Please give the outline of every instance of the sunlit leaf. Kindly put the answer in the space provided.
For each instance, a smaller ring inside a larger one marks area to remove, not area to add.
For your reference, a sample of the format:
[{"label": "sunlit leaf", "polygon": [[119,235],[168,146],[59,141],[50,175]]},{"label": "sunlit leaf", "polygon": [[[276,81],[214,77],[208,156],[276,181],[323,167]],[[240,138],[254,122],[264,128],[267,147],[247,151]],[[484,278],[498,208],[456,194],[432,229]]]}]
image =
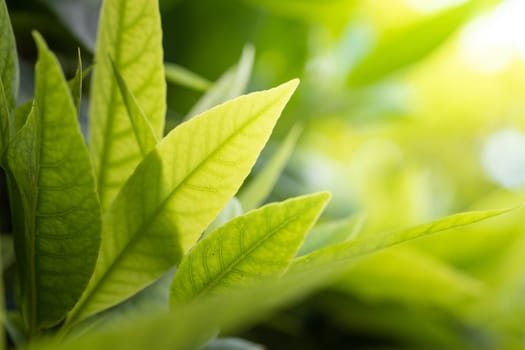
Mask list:
[{"label": "sunlit leaf", "polygon": [[295,255],[306,234],[321,213],[329,197],[328,192],[314,195],[300,197],[283,202],[269,205],[236,218],[224,225],[196,244],[189,254],[184,257],[175,276],[171,289],[171,299],[173,304],[185,303],[192,299],[211,293],[219,293],[260,280],[271,277],[278,277],[284,273],[290,262]]},{"label": "sunlit leaf", "polygon": [[101,217],[89,156],[77,122],[77,116],[70,92],[57,60],[39,35],[35,34],[39,55],[36,70],[35,105],[24,126],[17,134],[7,152],[9,169],[15,180],[20,195],[24,221],[15,233],[15,245],[22,299],[21,304],[24,317],[31,333],[39,328],[51,326],[60,321],[76,302],[86,285],[95,265],[100,237]]},{"label": "sunlit leaf", "polygon": [[290,270],[291,272],[304,271],[321,266],[339,263],[344,263],[360,256],[367,255],[379,250],[428,235],[450,229],[474,223],[482,220],[509,212],[511,209],[500,209],[502,210],[480,211],[476,211],[457,214],[440,219],[430,223],[424,224],[408,229],[367,237],[359,238],[346,243],[342,243],[322,249],[296,259],[292,265]]},{"label": "sunlit leaf", "polygon": [[120,0],[108,0],[103,2],[98,34],[94,74],[91,88],[90,111],[90,150],[94,163],[97,185],[103,210],[107,209],[110,203],[142,158],[141,152],[133,131],[132,125],[119,91],[118,85],[113,74],[110,60],[107,58],[112,58],[132,94],[148,118],[156,137],[160,138],[163,132],[166,103],[166,86],[162,50],[160,17],[157,1],[143,0],[132,1]]},{"label": "sunlit leaf", "polygon": [[264,169],[255,176],[248,185],[244,187],[238,196],[244,210],[247,211],[257,208],[270,194],[293,151],[302,129],[300,126],[295,126],[290,132],[277,151],[276,151],[265,165]]},{"label": "sunlit leaf", "polygon": [[[250,94],[219,106],[179,126],[167,135],[137,168],[104,217],[102,242],[95,272],[84,294],[67,320],[69,324],[116,304],[129,297],[151,283],[167,270],[179,262],[183,254],[191,248],[205,229],[239,188],[269,136],[281,112],[297,85],[298,81],[292,81],[271,90]],[[131,272],[134,279],[128,278]]]},{"label": "sunlit leaf", "polygon": [[134,133],[142,155],[143,157],[154,148],[158,140],[147,117],[132,94],[115,64],[111,61],[114,75],[118,85],[119,89],[121,95],[131,122]]},{"label": "sunlit leaf", "polygon": [[243,50],[242,55],[237,65],[231,68],[219,78],[197,102],[187,114],[186,119],[188,119],[213,107],[229,100],[239,96],[244,93],[248,84],[251,75],[255,52],[255,51],[252,45],[246,45]]},{"label": "sunlit leaf", "polygon": [[82,92],[82,84],[83,76],[82,63],[80,49],[78,49],[78,58],[77,69],[73,78],[68,82],[71,92],[73,99],[74,104],[77,110],[77,113],[80,113],[80,107]]},{"label": "sunlit leaf", "polygon": [[165,63],[165,72],[167,81],[173,84],[177,84],[197,91],[206,91],[212,84],[210,81],[183,67],[174,63]]}]

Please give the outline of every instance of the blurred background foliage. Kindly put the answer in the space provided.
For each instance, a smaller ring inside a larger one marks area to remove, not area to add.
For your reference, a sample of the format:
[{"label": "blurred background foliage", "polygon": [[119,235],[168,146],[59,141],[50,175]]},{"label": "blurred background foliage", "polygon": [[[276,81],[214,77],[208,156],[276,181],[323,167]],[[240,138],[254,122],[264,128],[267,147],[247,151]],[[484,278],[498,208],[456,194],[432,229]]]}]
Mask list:
[{"label": "blurred background foliage", "polygon": [[[525,45],[524,1],[517,0],[286,0],[160,0],[164,31],[165,60],[169,62],[168,129],[201,110],[247,91],[267,88],[297,76],[303,82],[284,114],[271,141],[255,169],[254,177],[268,165],[287,159],[296,138],[283,143],[295,124],[294,135],[302,131],[296,146],[268,201],[324,189],[332,190],[334,198],[316,231],[334,242],[424,222],[458,211],[513,206],[522,203],[525,184]],[[525,239],[523,210],[518,208],[510,215],[429,238],[359,260],[338,282],[300,305],[281,312],[243,335],[272,349],[520,349],[525,347]],[[39,29],[72,77],[76,68],[76,46],[80,47],[86,66],[91,64],[100,0],[7,0],[22,62],[20,104],[31,97],[35,48],[29,30]]]}]

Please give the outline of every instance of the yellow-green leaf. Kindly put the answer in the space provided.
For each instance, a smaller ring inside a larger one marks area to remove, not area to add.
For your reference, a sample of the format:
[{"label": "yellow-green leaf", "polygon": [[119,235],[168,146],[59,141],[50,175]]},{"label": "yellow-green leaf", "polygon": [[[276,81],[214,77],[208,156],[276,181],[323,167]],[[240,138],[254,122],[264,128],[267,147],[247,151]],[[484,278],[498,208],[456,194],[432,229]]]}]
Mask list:
[{"label": "yellow-green leaf", "polygon": [[271,277],[279,277],[284,273],[292,259],[295,255],[306,234],[317,219],[324,207],[329,197],[328,192],[313,195],[294,198],[281,203],[271,204],[236,218],[224,225],[196,244],[189,254],[184,257],[178,269],[171,287],[171,298],[172,304],[179,304],[210,293],[220,293],[233,288],[250,284],[256,281]]},{"label": "yellow-green leaf", "polygon": [[324,265],[333,265],[347,262],[360,256],[366,255],[401,243],[435,233],[470,224],[509,212],[511,209],[500,209],[502,210],[480,211],[476,211],[457,214],[453,215],[425,224],[402,230],[379,235],[360,238],[344,243],[339,244],[315,251],[307,255],[297,258],[290,269],[291,272],[304,271],[317,268]]},{"label": "yellow-green leaf", "polygon": [[138,104],[138,102],[129,89],[124,79],[112,60],[112,63],[113,72],[116,80],[129,117],[132,125],[135,136],[143,157],[154,148],[158,141],[146,115]]},{"label": "yellow-green leaf", "polygon": [[[247,175],[268,138],[281,112],[297,85],[298,81],[292,81],[270,90],[246,95],[210,110],[181,125],[168,134],[143,160],[124,187],[104,217],[103,235],[99,257],[93,278],[81,299],[69,317],[68,325],[124,300],[151,283],[172,266],[180,262],[182,257],[195,243],[201,234],[236,192]],[[131,272],[133,279],[128,278]]]},{"label": "yellow-green leaf", "polygon": [[91,92],[90,119],[90,150],[94,163],[96,177],[102,208],[107,209],[119,190],[141,160],[142,155],[116,81],[108,57],[112,58],[128,87],[148,118],[156,137],[160,138],[163,133],[166,103],[166,91],[162,48],[160,15],[157,1],[145,0],[128,1],[124,0],[107,0],[103,2],[96,48],[94,73]]},{"label": "yellow-green leaf", "polygon": [[80,49],[78,49],[78,58],[77,69],[73,78],[68,82],[76,109],[78,114],[80,112],[80,107],[82,92],[82,84],[83,78],[82,63]]}]

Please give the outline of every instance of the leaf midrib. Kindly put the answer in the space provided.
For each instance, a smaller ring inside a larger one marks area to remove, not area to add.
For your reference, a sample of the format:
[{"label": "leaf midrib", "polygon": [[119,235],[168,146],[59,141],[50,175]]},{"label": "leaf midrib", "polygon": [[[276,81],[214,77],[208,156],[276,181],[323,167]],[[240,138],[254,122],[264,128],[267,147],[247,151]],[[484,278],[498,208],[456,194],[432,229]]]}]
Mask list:
[{"label": "leaf midrib", "polygon": [[200,291],[192,296],[193,299],[201,296],[212,289],[228,274],[250,256],[253,252],[257,250],[270,239],[274,237],[280,231],[294,222],[306,212],[307,212],[316,206],[314,203],[313,205],[307,206],[301,209],[299,213],[289,217],[278,225],[270,230],[265,234],[256,242],[247,249],[246,249],[229,263],[221,272],[209,280],[211,281],[203,287]]}]

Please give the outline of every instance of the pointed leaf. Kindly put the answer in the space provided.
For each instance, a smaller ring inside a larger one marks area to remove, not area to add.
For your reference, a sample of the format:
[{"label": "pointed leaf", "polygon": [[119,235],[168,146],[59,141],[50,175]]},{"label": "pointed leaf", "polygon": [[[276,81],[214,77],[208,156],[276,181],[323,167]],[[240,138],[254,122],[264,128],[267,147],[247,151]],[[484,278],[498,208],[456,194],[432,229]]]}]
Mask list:
[{"label": "pointed leaf", "polygon": [[352,241],[325,248],[314,252],[299,258],[293,263],[290,269],[291,272],[306,271],[325,265],[333,265],[339,263],[344,263],[361,256],[373,253],[386,248],[435,233],[470,224],[509,212],[511,209],[500,209],[502,210],[480,211],[467,212],[449,216],[432,222],[407,229],[370,237],[359,238]]},{"label": "pointed leaf", "polygon": [[210,81],[183,67],[174,63],[165,63],[165,72],[167,81],[173,84],[177,84],[197,91],[206,91],[212,84]]},{"label": "pointed leaf", "polygon": [[138,144],[143,157],[157,145],[157,138],[147,117],[140,107],[137,101],[129,89],[118,69],[111,59],[112,69],[117,83],[130,120]]},{"label": "pointed leaf", "polygon": [[266,164],[264,169],[257,174],[248,185],[243,188],[239,195],[239,199],[244,210],[247,211],[257,208],[270,194],[293,151],[303,127],[295,126],[290,132],[280,147]]},{"label": "pointed leaf", "polygon": [[80,49],[78,49],[78,62],[77,69],[73,78],[68,82],[76,109],[77,110],[77,114],[80,113],[80,107],[82,91],[82,84],[83,76],[82,63]]},{"label": "pointed leaf", "polygon": [[160,138],[163,133],[166,103],[166,92],[162,48],[160,16],[158,5],[158,1],[144,0],[129,1],[125,0],[107,0],[103,2],[98,34],[94,73],[91,92],[90,119],[90,150],[94,164],[98,189],[102,206],[105,210],[143,157],[133,131],[132,126],[118,88],[108,56],[112,58],[131,92],[147,116],[156,136]]},{"label": "pointed leaf", "polygon": [[94,180],[87,150],[78,125],[75,108],[66,82],[56,58],[49,50],[41,37],[35,33],[39,54],[36,70],[36,83],[34,107],[25,125],[17,134],[7,152],[8,165],[20,194],[22,208],[25,218],[21,232],[15,232],[15,245],[21,290],[23,314],[31,332],[39,328],[52,326],[62,319],[79,298],[93,270],[97,254],[100,237],[100,210],[95,189]]},{"label": "pointed leaf", "polygon": [[253,47],[250,44],[244,47],[240,60],[237,65],[231,68],[219,78],[197,102],[190,111],[186,117],[187,120],[213,107],[236,97],[244,93],[248,84],[251,75],[255,52]]},{"label": "pointed leaf", "polygon": [[[123,188],[105,216],[100,254],[94,274],[87,289],[68,319],[70,324],[122,301],[151,283],[180,260],[238,189],[247,175],[270,134],[281,112],[297,85],[298,81],[292,81],[271,90],[250,94],[219,106],[179,126],[163,139],[152,152],[147,155]],[[129,280],[129,273],[133,273],[133,279]]]},{"label": "pointed leaf", "polygon": [[15,39],[13,33],[8,11],[6,5],[5,0],[0,0],[0,92],[0,151],[3,151],[10,137],[14,133],[12,117],[12,114],[16,105],[16,99],[18,94],[19,74],[17,53]]},{"label": "pointed leaf", "polygon": [[245,285],[270,277],[280,277],[285,271],[303,241],[306,234],[317,219],[324,207],[329,197],[328,192],[296,198],[281,203],[271,204],[236,218],[224,225],[196,244],[189,254],[184,257],[175,276],[171,289],[171,298],[172,306],[211,293],[222,293],[226,290]]}]

